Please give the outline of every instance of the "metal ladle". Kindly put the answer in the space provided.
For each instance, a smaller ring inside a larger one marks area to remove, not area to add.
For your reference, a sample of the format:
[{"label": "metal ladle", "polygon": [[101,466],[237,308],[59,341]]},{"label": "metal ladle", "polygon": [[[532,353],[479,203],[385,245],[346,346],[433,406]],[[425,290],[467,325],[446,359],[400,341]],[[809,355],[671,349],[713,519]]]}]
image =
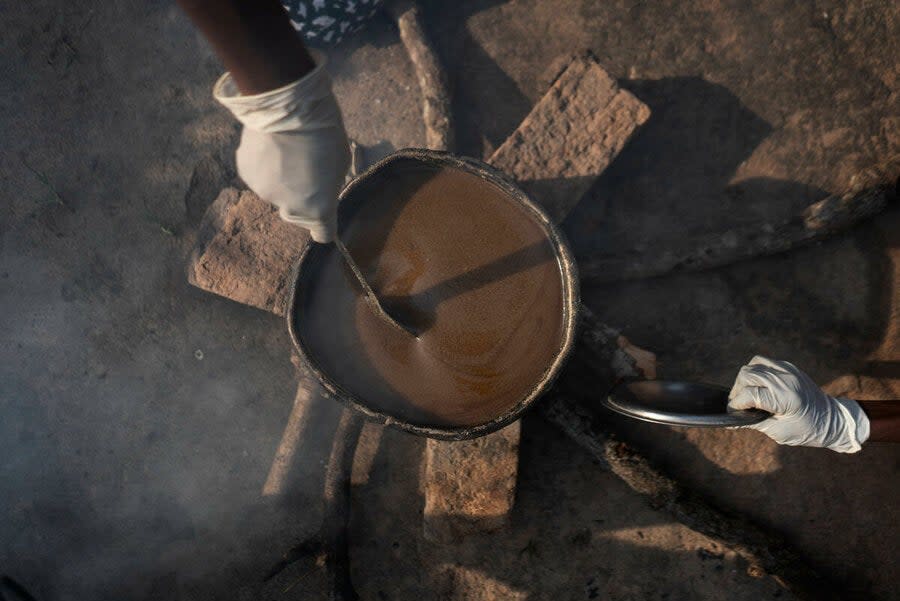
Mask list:
[{"label": "metal ladle", "polygon": [[369,304],[384,321],[412,336],[418,338],[417,334],[408,327],[402,324],[392,317],[383,307],[380,301],[374,291],[368,283],[362,272],[344,244],[339,238],[334,239],[335,244],[363,291],[366,299]]}]

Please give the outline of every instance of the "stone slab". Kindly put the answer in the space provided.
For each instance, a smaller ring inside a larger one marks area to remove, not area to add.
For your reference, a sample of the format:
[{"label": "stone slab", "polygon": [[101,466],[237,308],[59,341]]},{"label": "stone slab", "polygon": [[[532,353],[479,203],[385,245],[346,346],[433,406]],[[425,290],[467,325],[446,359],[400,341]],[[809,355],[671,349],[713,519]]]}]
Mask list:
[{"label": "stone slab", "polygon": [[199,228],[198,237],[188,264],[188,280],[194,286],[232,300],[280,315],[285,315],[293,267],[309,238],[305,230],[281,221],[276,210],[249,190],[240,191],[235,188],[225,188],[207,210]]},{"label": "stone slab", "polygon": [[520,186],[543,206],[555,222],[562,221],[650,115],[649,108],[628,91],[621,89],[613,78],[589,54],[576,57],[560,74],[547,92],[518,127],[494,153],[488,162],[516,179]]},{"label": "stone slab", "polygon": [[425,497],[423,530],[426,538],[434,541],[449,542],[458,540],[469,534],[500,529],[507,523],[509,513],[514,503],[518,465],[518,453],[521,429],[519,420],[496,432],[476,439],[450,442],[429,440],[426,446],[424,487]]}]

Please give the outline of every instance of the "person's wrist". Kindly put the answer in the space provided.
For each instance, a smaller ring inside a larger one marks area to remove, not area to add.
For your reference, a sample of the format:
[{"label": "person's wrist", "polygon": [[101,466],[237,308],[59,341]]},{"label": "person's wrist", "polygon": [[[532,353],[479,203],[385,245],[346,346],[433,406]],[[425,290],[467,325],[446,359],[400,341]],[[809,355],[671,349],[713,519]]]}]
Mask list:
[{"label": "person's wrist", "polygon": [[870,423],[869,419],[858,402],[851,398],[832,398],[841,421],[841,427],[837,429],[837,437],[828,444],[827,448],[844,453],[854,453],[859,451],[870,436]]},{"label": "person's wrist", "polygon": [[298,79],[278,88],[256,94],[246,95],[241,93],[231,73],[226,71],[213,86],[213,97],[225,107],[246,127],[265,133],[274,133],[295,130],[303,126],[311,118],[315,119],[314,113],[320,100],[333,96],[331,89],[331,81],[326,68],[327,59],[324,53],[312,49],[311,54],[316,66],[313,69]]},{"label": "person's wrist", "polygon": [[335,214],[319,219],[313,219],[293,214],[286,208],[279,209],[279,217],[284,221],[308,230],[313,240],[319,243],[327,243],[332,241],[336,237],[337,223],[337,219]]}]

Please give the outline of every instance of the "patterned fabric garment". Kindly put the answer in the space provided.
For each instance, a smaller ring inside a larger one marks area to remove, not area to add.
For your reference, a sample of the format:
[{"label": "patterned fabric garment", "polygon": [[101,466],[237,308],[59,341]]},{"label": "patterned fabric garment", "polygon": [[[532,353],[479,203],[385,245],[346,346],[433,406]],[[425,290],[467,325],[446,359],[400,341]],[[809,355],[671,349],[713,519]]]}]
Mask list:
[{"label": "patterned fabric garment", "polygon": [[345,35],[359,30],[375,13],[383,0],[282,0],[296,30],[302,34],[307,42],[315,46],[324,46],[337,44]]}]

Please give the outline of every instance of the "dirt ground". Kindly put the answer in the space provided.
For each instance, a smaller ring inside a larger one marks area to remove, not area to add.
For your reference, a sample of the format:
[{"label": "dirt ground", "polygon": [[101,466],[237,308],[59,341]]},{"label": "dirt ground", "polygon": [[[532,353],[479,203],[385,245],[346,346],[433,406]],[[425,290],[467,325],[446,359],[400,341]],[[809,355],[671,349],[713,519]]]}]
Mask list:
[{"label": "dirt ground", "polygon": [[[221,66],[171,2],[0,2],[0,176],[5,185],[0,230],[0,571],[26,586],[39,601],[103,599],[322,599],[320,576],[302,561],[263,581],[283,552],[318,527],[322,466],[337,412],[329,406],[306,441],[298,491],[276,500],[260,493],[296,390],[288,337],[281,319],[192,289],[183,270],[201,210],[227,180],[239,129],[209,94]],[[566,56],[585,48],[653,110],[651,118],[564,225],[577,254],[648,251],[690,236],[748,223],[778,223],[829,192],[843,191],[856,171],[900,150],[900,11],[890,3],[861,0],[660,2],[564,0],[479,1],[426,4],[427,21],[453,81],[461,153],[487,157],[529,112]],[[525,416],[517,502],[510,531],[443,547],[421,539],[420,439],[386,429],[370,449],[371,469],[356,476],[352,538],[353,575],[363,599],[786,599],[772,580],[751,578],[739,558],[652,509],[539,418]],[[704,273],[582,289],[586,302],[636,343],[658,353],[663,374],[729,384],[740,365],[756,353],[792,360],[835,394],[900,399],[900,209],[893,207],[873,221],[811,248]],[[719,503],[784,533],[816,565],[843,582],[850,598],[898,599],[900,446],[872,445],[856,456],[777,446],[755,432],[680,430],[617,422],[656,462]],[[329,54],[349,133],[374,155],[424,143],[416,81],[391,21],[383,17]]]}]

